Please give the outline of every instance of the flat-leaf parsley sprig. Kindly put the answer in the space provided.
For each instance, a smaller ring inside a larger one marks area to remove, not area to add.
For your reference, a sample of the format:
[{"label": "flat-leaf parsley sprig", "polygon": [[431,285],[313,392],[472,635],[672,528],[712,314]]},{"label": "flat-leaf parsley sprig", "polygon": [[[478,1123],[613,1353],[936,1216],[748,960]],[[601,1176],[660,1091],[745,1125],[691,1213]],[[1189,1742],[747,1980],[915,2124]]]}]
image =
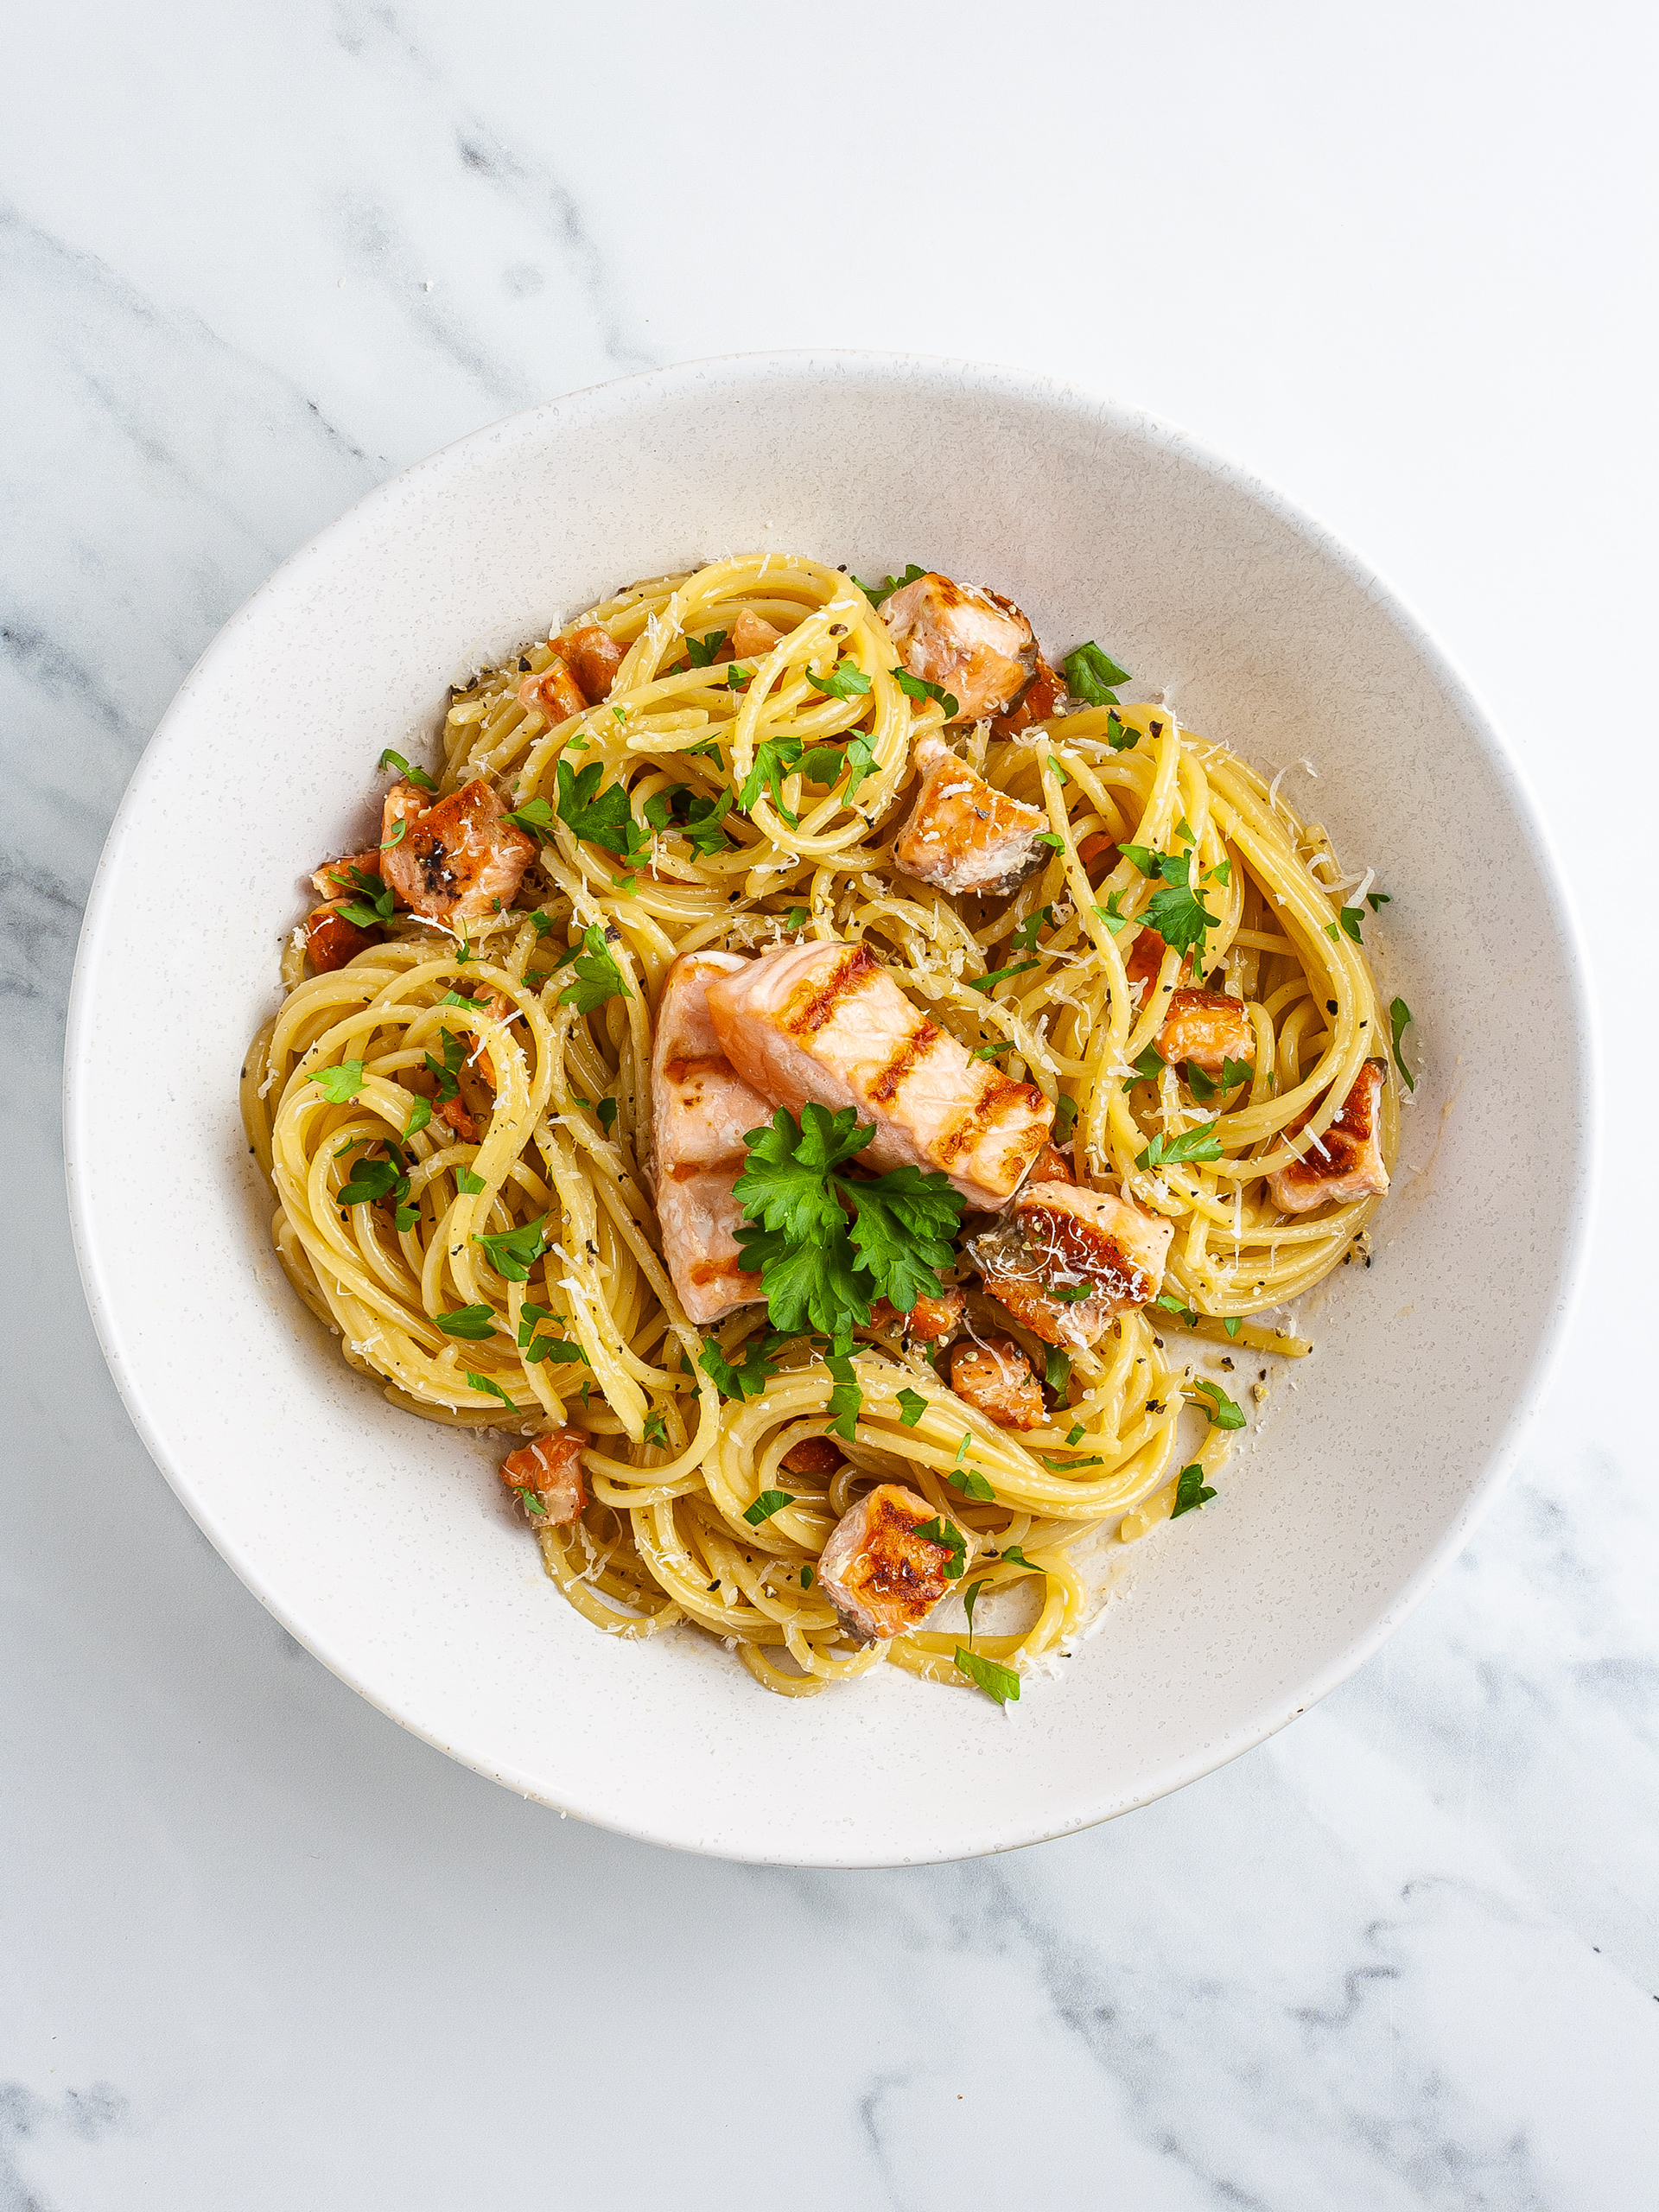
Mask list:
[{"label": "flat-leaf parsley sprig", "polygon": [[760,1274],[772,1329],[790,1336],[811,1329],[836,1339],[869,1324],[873,1303],[883,1296],[901,1313],[911,1312],[918,1296],[943,1296],[938,1270],[949,1266],[964,1202],[944,1175],[905,1166],[877,1179],[855,1178],[837,1172],[870,1141],[876,1132],[849,1108],[834,1114],[817,1103],[807,1103],[798,1121],[780,1107],[769,1127],[747,1132],[748,1160],[734,1189],[749,1219],[736,1232],[745,1271]]}]

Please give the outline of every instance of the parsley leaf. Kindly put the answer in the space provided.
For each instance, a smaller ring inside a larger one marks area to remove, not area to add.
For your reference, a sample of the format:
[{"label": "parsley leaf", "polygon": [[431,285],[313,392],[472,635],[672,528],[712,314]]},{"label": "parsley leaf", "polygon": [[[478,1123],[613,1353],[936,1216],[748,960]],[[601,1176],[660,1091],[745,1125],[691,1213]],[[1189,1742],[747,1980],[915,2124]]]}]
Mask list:
[{"label": "parsley leaf", "polygon": [[976,1654],[965,1647],[958,1646],[953,1662],[958,1669],[1000,1706],[1020,1700],[1020,1676],[1014,1670],[996,1662]]},{"label": "parsley leaf", "polygon": [[1130,1065],[1136,1072],[1124,1082],[1123,1088],[1126,1091],[1133,1089],[1135,1082],[1141,1080],[1155,1080],[1166,1065],[1154,1046],[1148,1046]]},{"label": "parsley leaf", "polygon": [[559,1005],[573,1004],[581,1014],[589,1014],[614,997],[633,997],[619,965],[611,953],[605,929],[598,923],[588,925],[581,948],[573,947],[566,957],[575,957],[575,980],[560,993]]},{"label": "parsley leaf", "polygon": [[661,1409],[653,1409],[645,1420],[642,1433],[642,1441],[645,1446],[665,1449],[669,1447],[664,1418]]},{"label": "parsley leaf", "polygon": [[1067,1353],[1051,1347],[1046,1354],[1044,1380],[1046,1386],[1058,1395],[1063,1395],[1068,1385],[1071,1370],[1071,1362]]},{"label": "parsley leaf", "polygon": [[1240,1430],[1245,1427],[1245,1417],[1238,1405],[1230,1398],[1219,1383],[1207,1378],[1196,1378],[1190,1388],[1213,1401],[1209,1414],[1211,1425],[1223,1430]]},{"label": "parsley leaf", "polygon": [[1226,1317],[1223,1322],[1224,1330],[1230,1338],[1236,1338],[1243,1325],[1241,1317]]},{"label": "parsley leaf", "polygon": [[601,792],[598,788],[606,764],[595,760],[574,775],[563,757],[557,761],[558,815],[576,837],[626,861],[632,861],[645,841],[639,824],[634,821],[626,789],[620,781]]},{"label": "parsley leaf", "polygon": [[984,993],[988,993],[1001,981],[1039,967],[1041,963],[1039,960],[1033,958],[1012,964],[991,972],[979,978],[969,980],[969,988]]},{"label": "parsley leaf", "polygon": [[950,1556],[944,1564],[943,1571],[947,1580],[959,1580],[963,1571],[966,1552],[965,1540],[961,1531],[952,1523],[945,1522],[940,1517],[916,1525],[912,1533],[918,1538],[938,1545],[949,1552]]},{"label": "parsley leaf", "polygon": [[961,1594],[969,1628],[970,1649],[974,1630],[974,1615],[979,1596],[984,1586],[985,1579],[982,1577],[967,1586]]},{"label": "parsley leaf", "polygon": [[550,1309],[526,1300],[521,1303],[517,1342],[521,1350],[528,1345],[538,1324],[554,1322],[559,1318]]},{"label": "parsley leaf", "polygon": [[505,818],[514,826],[546,842],[552,842],[556,817],[545,797],[537,796],[529,800],[518,809],[507,813]]},{"label": "parsley leaf", "polygon": [[1223,1153],[1220,1139],[1211,1126],[1204,1125],[1169,1137],[1160,1135],[1154,1138],[1149,1145],[1136,1157],[1135,1166],[1142,1170],[1183,1161],[1207,1161],[1221,1160]]},{"label": "parsley leaf", "polygon": [[772,1327],[790,1336],[810,1327],[836,1339],[868,1323],[874,1298],[885,1295],[901,1313],[912,1311],[918,1295],[943,1296],[937,1270],[948,1265],[963,1202],[944,1175],[906,1166],[877,1179],[853,1179],[834,1172],[868,1144],[875,1132],[849,1108],[835,1115],[813,1102],[804,1105],[799,1123],[780,1108],[769,1127],[747,1133],[749,1159],[734,1189],[749,1219],[736,1233],[747,1271],[761,1274]]},{"label": "parsley leaf", "polygon": [[1091,1281],[1079,1284],[1055,1284],[1044,1286],[1045,1293],[1051,1300],[1067,1304],[1083,1302],[1092,1296],[1098,1286]]},{"label": "parsley leaf", "polygon": [[356,1097],[364,1085],[364,1062],[361,1058],[347,1059],[337,1065],[314,1071],[311,1079],[315,1082],[326,1100],[330,1103],[343,1104]]},{"label": "parsley leaf", "polygon": [[830,1418],[829,1432],[850,1442],[855,1440],[856,1421],[864,1402],[850,1357],[851,1344],[849,1337],[838,1337],[825,1359],[834,1383],[826,1407]]},{"label": "parsley leaf", "polygon": [[1176,1500],[1172,1509],[1171,1518],[1179,1517],[1185,1513],[1201,1507],[1217,1495],[1214,1488],[1205,1484],[1203,1468],[1195,1463],[1182,1469],[1178,1478]]},{"label": "parsley leaf", "polygon": [[545,1335],[538,1335],[524,1349],[523,1357],[529,1363],[585,1363],[587,1356],[581,1346],[564,1339]]},{"label": "parsley leaf", "polygon": [[795,1502],[793,1495],[779,1490],[762,1491],[741,1516],[750,1525],[757,1528],[784,1509]]},{"label": "parsley leaf", "polygon": [[1116,690],[1110,687],[1132,681],[1128,672],[1120,667],[1091,640],[1081,645],[1065,658],[1062,664],[1069,691],[1091,706],[1118,704]]},{"label": "parsley leaf", "polygon": [[1168,1312],[1188,1325],[1196,1326],[1198,1317],[1195,1310],[1185,1305],[1180,1298],[1172,1293],[1164,1293],[1153,1301],[1154,1306]]},{"label": "parsley leaf", "polygon": [[515,1402],[499,1383],[480,1375],[468,1371],[465,1378],[469,1386],[480,1392],[493,1395],[500,1401],[511,1413],[517,1414],[519,1410]]},{"label": "parsley leaf", "polygon": [[800,1572],[800,1586],[803,1590],[810,1589],[816,1579],[814,1567],[809,1563],[802,1566]]},{"label": "parsley leaf", "polygon": [[989,1480],[978,1470],[969,1467],[948,1471],[946,1480],[954,1487],[960,1489],[968,1496],[981,1503],[995,1503],[995,1492]]},{"label": "parsley leaf", "polygon": [[939,684],[913,675],[900,664],[892,671],[894,680],[902,692],[912,698],[937,701],[942,706],[946,721],[954,719],[959,711],[958,700]]},{"label": "parsley leaf", "polygon": [[854,663],[842,660],[833,666],[828,677],[822,678],[809,666],[806,671],[808,683],[823,696],[845,700],[864,696],[871,690],[871,678]]},{"label": "parsley leaf", "polygon": [[[466,1047],[464,1038],[455,1031],[446,1028],[443,1033],[442,1058],[442,1063],[429,1053],[423,1056],[424,1069],[436,1078],[438,1102],[442,1104],[457,1096],[459,1089],[459,1073],[465,1058]],[[456,999],[452,993],[445,1002],[471,1005],[471,1001]]]},{"label": "parsley leaf", "polygon": [[684,639],[690,661],[693,667],[702,668],[712,665],[716,654],[726,641],[728,632],[722,630],[709,633],[700,639],[688,636]]},{"label": "parsley leaf", "polygon": [[739,792],[737,804],[741,811],[748,813],[763,792],[769,794],[777,810],[792,828],[798,821],[784,804],[782,791],[783,779],[800,765],[804,744],[798,737],[788,735],[764,740],[756,749],[753,764]]},{"label": "parsley leaf", "polygon": [[1096,903],[1093,911],[1114,936],[1119,934],[1133,918],[1123,914],[1121,910],[1122,892],[1112,892],[1104,906]]},{"label": "parsley leaf", "polygon": [[468,1168],[460,1167],[455,1172],[455,1179],[458,1191],[463,1195],[478,1195],[486,1187],[484,1179]]},{"label": "parsley leaf", "polygon": [[1255,1070],[1252,1064],[1224,1058],[1219,1077],[1212,1078],[1195,1062],[1186,1063],[1186,1079],[1193,1097],[1202,1103],[1207,1103],[1218,1094],[1224,1094],[1254,1077]]},{"label": "parsley leaf", "polygon": [[1382,906],[1392,902],[1391,895],[1376,892],[1366,893],[1366,901],[1374,913],[1379,912]]},{"label": "parsley leaf", "polygon": [[1363,916],[1363,908],[1344,905],[1339,910],[1338,919],[1343,931],[1357,944],[1362,944],[1361,925]]},{"label": "parsley leaf", "polygon": [[1198,964],[1203,965],[1203,950],[1207,931],[1217,925],[1217,918],[1204,904],[1201,897],[1184,883],[1168,886],[1154,893],[1145,910],[1147,920],[1164,939],[1166,944],[1180,953],[1195,948]]},{"label": "parsley leaf", "polygon": [[514,1484],[513,1488],[527,1512],[534,1518],[546,1518],[547,1510],[534,1489],[527,1485]]},{"label": "parsley leaf", "polygon": [[684,818],[673,824],[688,838],[697,858],[707,858],[730,849],[731,840],[722,825],[734,804],[734,795],[727,790],[716,800],[695,795],[687,797]]},{"label": "parsley leaf", "polygon": [[1115,711],[1109,713],[1107,728],[1108,742],[1113,751],[1119,752],[1135,748],[1141,732],[1123,723]]},{"label": "parsley leaf", "polygon": [[1061,1092],[1057,1096],[1053,1126],[1053,1141],[1057,1146],[1063,1146],[1070,1141],[1075,1128],[1078,1103],[1069,1094]]},{"label": "parsley leaf", "polygon": [[[726,682],[728,690],[740,693],[746,690],[753,680],[754,670],[746,669],[734,661],[727,667]],[[715,747],[715,759],[719,759],[718,748]]]},{"label": "parsley leaf", "polygon": [[1019,1566],[1036,1573],[1046,1573],[1046,1570],[1029,1560],[1020,1546],[1014,1545],[1007,1548],[1001,1554],[1001,1562]]},{"label": "parsley leaf", "polygon": [[408,1121],[402,1133],[402,1141],[407,1144],[414,1135],[425,1128],[431,1120],[432,1109],[430,1102],[423,1097],[416,1096],[412,1099]]},{"label": "parsley leaf", "polygon": [[787,1340],[777,1332],[766,1332],[747,1339],[742,1363],[737,1365],[727,1360],[715,1340],[706,1342],[698,1363],[725,1399],[741,1402],[762,1394],[777,1370],[773,1356]]},{"label": "parsley leaf", "polygon": [[913,563],[910,563],[899,576],[888,575],[881,586],[866,582],[854,575],[851,580],[865,594],[874,607],[880,607],[886,598],[927,573]]},{"label": "parsley leaf", "polygon": [[1038,935],[1042,927],[1053,925],[1053,912],[1052,906],[1045,906],[1032,914],[1013,933],[1009,940],[1011,950],[1023,954],[1035,950]]},{"label": "parsley leaf", "polygon": [[906,1387],[897,1394],[897,1402],[900,1409],[899,1418],[903,1426],[915,1427],[928,1408],[929,1402],[924,1395]]},{"label": "parsley leaf", "polygon": [[430,776],[423,769],[410,765],[400,753],[391,748],[386,748],[378,758],[378,767],[383,771],[390,765],[406,780],[415,786],[429,793],[435,791],[436,786]]},{"label": "parsley leaf", "polygon": [[389,1196],[404,1197],[409,1183],[395,1164],[383,1160],[358,1161],[348,1181],[338,1192],[335,1203],[345,1207],[364,1203],[374,1203]]},{"label": "parsley leaf", "polygon": [[474,1234],[471,1240],[482,1247],[493,1268],[506,1280],[522,1282],[528,1280],[531,1268],[546,1249],[545,1216],[510,1230],[493,1235]]},{"label": "parsley leaf", "polygon": [[476,1304],[434,1316],[434,1324],[447,1334],[467,1340],[481,1342],[488,1339],[495,1333],[493,1310],[488,1305]]},{"label": "parsley leaf", "polygon": [[1414,1091],[1415,1081],[1407,1066],[1402,1052],[1402,1045],[1404,1031],[1413,1020],[1410,1009],[1402,997],[1395,997],[1391,1003],[1389,1009],[1393,1055],[1401,1076],[1410,1090]]}]

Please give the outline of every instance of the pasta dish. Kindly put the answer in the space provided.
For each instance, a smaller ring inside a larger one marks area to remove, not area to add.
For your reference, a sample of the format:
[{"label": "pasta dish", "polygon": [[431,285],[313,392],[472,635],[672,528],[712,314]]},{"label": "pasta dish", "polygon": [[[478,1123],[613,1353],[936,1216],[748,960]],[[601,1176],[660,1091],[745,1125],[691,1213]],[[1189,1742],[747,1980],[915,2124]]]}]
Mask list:
[{"label": "pasta dish", "polygon": [[1408,1008],[1382,1006],[1362,935],[1385,894],[1343,872],[1325,836],[1224,746],[1181,728],[1166,704],[1125,702],[1129,677],[1092,641],[1050,663],[1024,613],[999,594],[915,567],[871,585],[812,558],[755,554],[636,583],[453,692],[429,766],[389,752],[378,836],[315,874],[316,903],[284,952],[282,1003],[246,1056],[242,1100],[250,1142],[275,1192],[274,1243],[291,1283],[352,1364],[412,1414],[507,1434],[503,1500],[535,1533],[550,1580],[594,1627],[632,1638],[685,1621],[724,1640],[766,1689],[804,1695],[885,1662],[1005,1700],[1091,1618],[1089,1547],[1131,1542],[1212,1501],[1264,1361],[1309,1348],[1274,1317],[1363,1245],[1395,1160]]}]

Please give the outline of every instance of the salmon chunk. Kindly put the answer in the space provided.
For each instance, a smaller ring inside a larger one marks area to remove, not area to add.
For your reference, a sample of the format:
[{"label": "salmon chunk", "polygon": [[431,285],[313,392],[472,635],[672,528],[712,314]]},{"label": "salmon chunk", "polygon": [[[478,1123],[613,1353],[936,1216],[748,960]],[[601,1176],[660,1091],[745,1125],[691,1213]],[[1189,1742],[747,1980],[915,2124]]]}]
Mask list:
[{"label": "salmon chunk", "polygon": [[834,1109],[852,1107],[876,1132],[861,1158],[883,1173],[906,1164],[943,1172],[972,1205],[997,1209],[1016,1188],[1047,1137],[1054,1110],[1035,1085],[1014,1081],[986,1062],[973,1059],[960,1043],[916,1009],[864,946],[831,941],[786,944],[711,981],[706,996],[714,1027],[734,1069],[765,1098],[795,1113],[810,1100]]},{"label": "salmon chunk", "polygon": [[689,1319],[701,1326],[760,1298],[760,1275],[742,1269],[734,1232],[744,1218],[732,1186],[748,1162],[743,1135],[770,1122],[769,1103],[734,1072],[711,1019],[705,989],[710,980],[750,966],[744,957],[715,950],[685,955],[670,969],[658,1004],[651,1070],[655,1191],[664,1259]]},{"label": "salmon chunk", "polygon": [[938,1300],[919,1294],[908,1314],[901,1314],[885,1297],[876,1300],[872,1309],[872,1326],[881,1329],[900,1326],[904,1336],[916,1343],[944,1343],[960,1331],[965,1309],[965,1294],[958,1289],[950,1289]]},{"label": "salmon chunk", "polygon": [[844,1455],[838,1446],[827,1435],[805,1438],[794,1446],[784,1455],[780,1464],[784,1471],[794,1475],[823,1476],[832,1474],[844,1463]]},{"label": "salmon chunk", "polygon": [[940,686],[958,702],[954,721],[970,721],[1007,708],[1033,672],[1036,646],[1031,626],[1020,611],[1001,595],[930,572],[891,594],[880,610],[907,672]]},{"label": "salmon chunk", "polygon": [[[882,1484],[861,1498],[842,1517],[825,1546],[817,1566],[819,1584],[848,1627],[867,1640],[886,1640],[919,1625],[952,1584],[945,1568],[972,1553],[972,1540],[916,1493],[898,1484]],[[939,1541],[918,1531],[928,1524],[956,1535],[956,1543]]]},{"label": "salmon chunk", "polygon": [[320,906],[308,914],[305,924],[306,949],[314,973],[320,975],[341,968],[359,953],[382,939],[380,931],[368,932],[344,918],[334,904]]},{"label": "salmon chunk", "polygon": [[608,696],[617,671],[625,656],[625,650],[601,625],[586,625],[550,640],[554,652],[564,662],[588,704],[598,704]]},{"label": "salmon chunk", "polygon": [[380,870],[403,905],[423,918],[454,927],[488,917],[510,903],[537,849],[532,839],[505,820],[501,800],[493,788],[479,778],[448,797],[430,803],[408,782],[397,783],[385,797]]},{"label": "salmon chunk", "polygon": [[543,715],[551,727],[585,712],[589,702],[563,659],[556,656],[542,673],[526,675],[519,684],[518,696],[521,704]]},{"label": "salmon chunk", "polygon": [[961,1342],[953,1348],[950,1362],[950,1385],[959,1397],[1001,1425],[1026,1430],[1040,1427],[1047,1420],[1042,1390],[1025,1352],[1011,1338],[995,1338],[982,1343]]},{"label": "salmon chunk", "polygon": [[506,1457],[499,1471],[502,1481],[516,1494],[532,1525],[569,1523],[580,1516],[587,1503],[579,1455],[590,1441],[586,1433],[575,1427],[564,1427],[550,1436],[541,1437]]},{"label": "salmon chunk", "polygon": [[[1328,1202],[1344,1202],[1387,1192],[1390,1183],[1380,1147],[1380,1106],[1386,1067],[1382,1059],[1368,1059],[1362,1067],[1339,1113],[1322,1135],[1313,1142],[1303,1157],[1268,1178],[1268,1189],[1274,1204],[1287,1213],[1301,1214]],[[1286,1130],[1292,1137],[1306,1127],[1316,1108],[1311,1108]]]},{"label": "salmon chunk", "polygon": [[989,1294],[1043,1341],[1058,1346],[1086,1348],[1097,1341],[1117,1314],[1144,1306],[1158,1294],[1174,1226],[1118,1196],[1057,1181],[1029,1184],[1016,1200],[1010,1219],[971,1242],[969,1249]]},{"label": "salmon chunk", "polygon": [[1012,708],[992,721],[993,734],[1002,740],[1014,736],[1039,723],[1053,719],[1061,713],[1068,696],[1064,680],[1039,652],[1035,657],[1034,673]]},{"label": "salmon chunk", "polygon": [[1220,1074],[1224,1060],[1255,1063],[1255,1033],[1243,1002],[1224,994],[1194,988],[1177,989],[1169,1001],[1166,1019],[1156,1041],[1156,1050],[1167,1065],[1190,1061],[1211,1076]]},{"label": "salmon chunk", "polygon": [[913,810],[894,844],[894,861],[906,873],[955,895],[971,893],[1001,895],[1012,890],[1039,865],[1045,855],[1036,838],[1048,825],[1042,810],[1003,795],[953,753],[939,737],[930,734],[916,745],[913,758],[924,778]]},{"label": "salmon chunk", "polygon": [[780,641],[784,633],[766,620],[746,608],[737,615],[727,642],[731,659],[758,658],[771,652]]},{"label": "salmon chunk", "polygon": [[[1127,977],[1131,985],[1139,982],[1148,986],[1155,982],[1168,947],[1160,933],[1148,924],[1139,930],[1125,963]],[[1183,957],[1178,973],[1179,977],[1184,978],[1192,973],[1190,958]]]}]

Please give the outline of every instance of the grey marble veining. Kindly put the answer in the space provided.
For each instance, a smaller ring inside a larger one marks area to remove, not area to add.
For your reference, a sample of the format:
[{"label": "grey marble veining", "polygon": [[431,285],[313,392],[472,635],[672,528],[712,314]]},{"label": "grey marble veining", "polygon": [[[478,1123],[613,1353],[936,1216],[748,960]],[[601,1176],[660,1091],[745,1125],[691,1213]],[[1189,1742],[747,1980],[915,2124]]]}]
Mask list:
[{"label": "grey marble veining", "polygon": [[[16,28],[21,86],[0,163],[0,979],[7,1019],[7,1448],[0,1556],[0,2212],[608,2203],[658,2192],[691,2206],[1104,2204],[1165,2212],[1469,2206],[1616,2212],[1658,2202],[1659,1519],[1647,1414],[1654,1201],[1620,1157],[1643,1140],[1655,1054],[1627,1023],[1647,920],[1634,827],[1654,793],[1646,676],[1653,442],[1636,405],[1654,310],[1625,281],[1653,172],[1630,8],[1582,10],[1526,49],[1496,9],[1405,10],[1389,33],[1292,8],[1192,28],[1039,8],[1006,54],[982,5],[950,51],[861,6],[829,43],[820,20],[640,5],[548,15],[500,0],[484,9],[179,5],[143,22],[92,3]],[[1250,1758],[1113,1827],[988,1863],[857,1876],[760,1870],[675,1858],[523,1804],[404,1736],[311,1662],[243,1590],[178,1507],[133,1435],[97,1351],[70,1257],[61,1182],[57,1065],[78,918],[110,817],[154,722],[213,630],[289,551],[396,467],[513,407],[642,365],[748,346],[834,341],[1014,357],[1113,388],[1231,447],[1372,552],[1465,659],[1545,796],[1586,920],[1608,1024],[1613,1162],[1588,1291],[1516,1478],[1457,1567],[1370,1669]],[[1592,117],[1605,165],[1536,162],[1540,118],[1568,138]],[[976,251],[1027,277],[1036,315],[963,276]],[[963,175],[976,212],[959,252],[924,219]],[[1548,296],[1572,345],[1529,345]]]}]

